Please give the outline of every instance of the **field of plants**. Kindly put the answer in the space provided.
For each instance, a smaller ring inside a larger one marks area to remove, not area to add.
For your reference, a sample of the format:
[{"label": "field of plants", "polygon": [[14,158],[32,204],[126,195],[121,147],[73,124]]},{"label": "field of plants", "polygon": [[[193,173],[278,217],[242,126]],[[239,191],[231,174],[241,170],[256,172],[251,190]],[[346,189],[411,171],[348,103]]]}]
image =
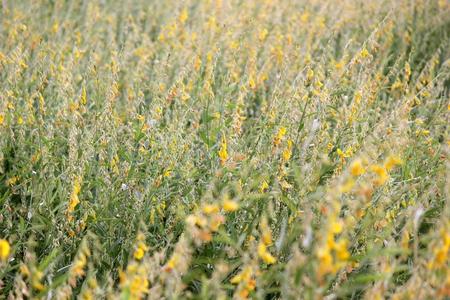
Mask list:
[{"label": "field of plants", "polygon": [[169,0],[2,0],[0,4],[0,299],[373,299],[450,299],[450,2],[446,0]]}]

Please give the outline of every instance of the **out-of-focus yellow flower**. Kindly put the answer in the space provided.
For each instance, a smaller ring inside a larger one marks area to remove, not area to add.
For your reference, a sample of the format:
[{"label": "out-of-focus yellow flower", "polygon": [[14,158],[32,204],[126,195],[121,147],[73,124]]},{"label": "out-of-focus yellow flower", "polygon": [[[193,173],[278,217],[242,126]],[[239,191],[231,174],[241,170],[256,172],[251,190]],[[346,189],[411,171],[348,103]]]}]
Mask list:
[{"label": "out-of-focus yellow flower", "polygon": [[85,275],[85,268],[87,264],[88,258],[91,254],[89,249],[85,241],[83,241],[80,247],[80,249],[75,258],[69,271],[69,283],[72,287],[76,286],[77,279]]},{"label": "out-of-focus yellow flower", "polygon": [[73,187],[72,188],[72,192],[70,196],[70,198],[68,210],[69,212],[73,212],[76,207],[79,203],[80,202],[78,196],[79,192],[80,194],[81,187],[80,180],[78,177],[74,179]]},{"label": "out-of-focus yellow flower", "polygon": [[336,253],[337,258],[342,261],[347,261],[350,256],[350,255],[347,249],[347,240],[343,239],[340,240],[334,244],[334,249]]},{"label": "out-of-focus yellow flower", "polygon": [[224,216],[220,214],[215,214],[211,219],[209,223],[209,228],[212,232],[216,232],[219,228],[222,223],[223,225],[224,220],[225,220]]},{"label": "out-of-focus yellow flower", "polygon": [[331,249],[325,244],[317,249],[316,254],[317,257],[319,261],[318,274],[320,276],[333,272],[333,259],[331,251]]},{"label": "out-of-focus yellow flower", "polygon": [[262,180],[264,181],[262,182],[259,189],[261,193],[263,193],[269,189],[269,185],[266,180]]},{"label": "out-of-focus yellow flower", "polygon": [[236,211],[239,207],[239,204],[235,201],[227,199],[226,198],[223,202],[223,209],[227,212],[232,212]]},{"label": "out-of-focus yellow flower", "polygon": [[312,81],[314,78],[314,72],[310,67],[307,71],[306,78],[307,82],[312,82]]},{"label": "out-of-focus yellow flower", "polygon": [[197,56],[194,61],[194,65],[193,63],[194,69],[198,72],[200,70],[202,62],[201,57]]},{"label": "out-of-focus yellow flower", "polygon": [[265,29],[260,30],[258,34],[258,37],[261,42],[263,42],[266,38],[268,34],[268,30],[264,28]]},{"label": "out-of-focus yellow flower", "polygon": [[6,261],[9,256],[10,252],[10,245],[7,240],[3,239],[0,239],[0,260],[2,261]]},{"label": "out-of-focus yellow flower", "polygon": [[200,227],[205,227],[207,224],[208,223],[206,218],[203,216],[193,215],[189,215],[186,219],[186,223],[192,226],[196,225]]},{"label": "out-of-focus yellow flower", "polygon": [[291,157],[292,153],[293,142],[290,138],[287,142],[287,146],[286,147],[283,151],[282,156],[284,162],[288,162]]},{"label": "out-of-focus yellow flower", "polygon": [[350,171],[351,175],[356,176],[354,177],[359,176],[365,173],[365,168],[364,170],[363,164],[361,159],[355,159],[357,160],[353,161],[350,167]]},{"label": "out-of-focus yellow flower", "polygon": [[335,65],[335,69],[339,71],[343,69],[345,65],[345,62],[343,60],[339,60],[341,61],[335,62],[334,67]]},{"label": "out-of-focus yellow flower", "polygon": [[238,274],[231,278],[230,283],[234,284],[238,284],[241,282],[250,280],[252,276],[252,269],[249,265],[248,267],[246,267]]},{"label": "out-of-focus yellow flower", "polygon": [[338,156],[342,159],[340,160],[343,160],[347,157],[343,151],[339,148],[338,147],[337,152]]},{"label": "out-of-focus yellow flower", "polygon": [[404,162],[400,159],[400,158],[396,156],[390,155],[386,160],[384,164],[384,168],[388,171],[392,170],[395,166],[400,165]]},{"label": "out-of-focus yellow flower", "polygon": [[392,84],[391,89],[391,91],[400,90],[404,89],[403,88],[403,84],[401,80],[399,79],[398,79]]},{"label": "out-of-focus yellow flower", "polygon": [[264,242],[260,242],[258,246],[258,254],[261,259],[267,264],[273,264],[276,262],[276,258],[269,253],[271,252],[268,251],[266,246]]},{"label": "out-of-focus yellow flower", "polygon": [[355,184],[355,182],[353,178],[348,178],[343,184],[339,186],[339,192],[342,193],[347,193],[351,191]]},{"label": "out-of-focus yellow flower", "polygon": [[145,252],[143,248],[139,247],[134,251],[134,255],[133,255],[136,260],[141,260],[144,256]]},{"label": "out-of-focus yellow flower", "polygon": [[169,271],[171,271],[175,269],[179,261],[180,257],[178,253],[174,253],[167,263],[166,266]]},{"label": "out-of-focus yellow flower", "polygon": [[219,211],[219,206],[216,204],[204,204],[202,208],[203,213],[208,214],[218,213]]},{"label": "out-of-focus yellow flower", "polygon": [[144,299],[149,290],[149,286],[150,284],[148,279],[148,272],[144,264],[140,264],[136,261],[132,261],[127,267],[126,271],[119,271],[120,286],[122,290],[122,294],[121,298],[138,299]]},{"label": "out-of-focus yellow flower", "polygon": [[264,244],[268,246],[272,244],[272,234],[268,224],[267,218],[263,217],[260,224],[261,233],[262,241]]},{"label": "out-of-focus yellow flower", "polygon": [[227,143],[225,136],[223,136],[222,139],[220,148],[218,153],[220,160],[220,162],[222,166],[225,165],[226,162],[228,158]]},{"label": "out-of-focus yellow flower", "polygon": [[42,272],[38,270],[34,270],[34,271],[32,274],[31,283],[32,287],[38,291],[42,291],[46,288],[45,287],[41,282],[42,276],[43,278],[43,274]]},{"label": "out-of-focus yellow flower", "polygon": [[219,112],[214,112],[212,115],[214,119],[220,119],[221,115],[221,113]]},{"label": "out-of-focus yellow flower", "polygon": [[248,84],[249,88],[253,90],[256,89],[256,82],[253,76],[250,76],[248,82]]},{"label": "out-of-focus yellow flower", "polygon": [[445,265],[446,261],[448,260],[450,247],[450,235],[445,229],[441,229],[441,245],[435,248],[434,249],[434,254],[433,259],[429,262],[428,267],[431,269],[436,269],[441,267]]},{"label": "out-of-focus yellow flower", "polygon": [[332,220],[330,223],[330,232],[332,232],[334,234],[338,234],[342,232],[343,228],[343,224],[341,220]]},{"label": "out-of-focus yellow flower", "polygon": [[81,93],[80,99],[80,103],[83,105],[86,105],[87,103],[87,97],[86,88],[83,86]]},{"label": "out-of-focus yellow flower", "polygon": [[18,182],[19,178],[18,176],[14,176],[10,178],[9,177],[6,181],[6,183],[8,186],[12,186],[14,185]]},{"label": "out-of-focus yellow flower", "polygon": [[370,168],[371,171],[376,174],[376,178],[374,180],[374,184],[379,186],[384,184],[389,178],[389,176],[385,168],[381,166],[377,165],[372,165]]},{"label": "out-of-focus yellow flower", "polygon": [[285,127],[280,127],[275,137],[274,138],[273,142],[274,146],[279,146],[283,138],[286,134],[287,131]]},{"label": "out-of-focus yellow flower", "polygon": [[184,8],[181,12],[179,18],[180,23],[184,24],[187,20],[189,16],[188,12],[186,8]]},{"label": "out-of-focus yellow flower", "polygon": [[361,51],[360,54],[361,57],[364,58],[368,57],[370,54],[368,50],[366,50],[368,49],[364,47]]}]

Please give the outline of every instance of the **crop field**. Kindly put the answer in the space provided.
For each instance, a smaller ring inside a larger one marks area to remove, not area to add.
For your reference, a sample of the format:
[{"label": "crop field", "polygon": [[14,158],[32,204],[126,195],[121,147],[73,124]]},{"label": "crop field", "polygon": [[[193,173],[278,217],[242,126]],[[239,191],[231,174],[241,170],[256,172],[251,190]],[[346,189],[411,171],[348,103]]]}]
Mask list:
[{"label": "crop field", "polygon": [[390,299],[395,300],[450,299],[450,0],[34,0],[0,0],[0,299]]}]

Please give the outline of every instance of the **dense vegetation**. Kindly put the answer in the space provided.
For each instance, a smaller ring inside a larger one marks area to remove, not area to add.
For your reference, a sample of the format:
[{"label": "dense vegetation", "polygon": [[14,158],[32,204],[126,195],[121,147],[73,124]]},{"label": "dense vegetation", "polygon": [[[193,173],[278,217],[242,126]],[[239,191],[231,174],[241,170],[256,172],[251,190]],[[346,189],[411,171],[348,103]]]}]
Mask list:
[{"label": "dense vegetation", "polygon": [[150,0],[45,0],[3,0],[0,12],[0,299],[42,298],[201,299],[249,298],[262,299],[444,299],[450,297],[450,206],[449,118],[450,114],[450,2],[443,0],[353,0],[331,1],[263,0],[259,1],[223,0],[154,1]]}]

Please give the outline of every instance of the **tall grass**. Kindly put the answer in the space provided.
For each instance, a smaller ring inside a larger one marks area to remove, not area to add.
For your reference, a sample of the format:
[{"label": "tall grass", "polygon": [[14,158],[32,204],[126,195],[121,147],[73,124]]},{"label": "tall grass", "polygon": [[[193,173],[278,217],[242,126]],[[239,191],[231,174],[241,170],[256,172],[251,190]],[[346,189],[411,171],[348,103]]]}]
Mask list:
[{"label": "tall grass", "polygon": [[196,1],[93,0],[3,1],[0,14],[0,299],[102,299],[184,299],[385,299],[445,299],[450,297],[449,251],[450,247],[450,166],[449,162],[450,4],[446,1],[417,0],[375,1],[214,0]]}]

